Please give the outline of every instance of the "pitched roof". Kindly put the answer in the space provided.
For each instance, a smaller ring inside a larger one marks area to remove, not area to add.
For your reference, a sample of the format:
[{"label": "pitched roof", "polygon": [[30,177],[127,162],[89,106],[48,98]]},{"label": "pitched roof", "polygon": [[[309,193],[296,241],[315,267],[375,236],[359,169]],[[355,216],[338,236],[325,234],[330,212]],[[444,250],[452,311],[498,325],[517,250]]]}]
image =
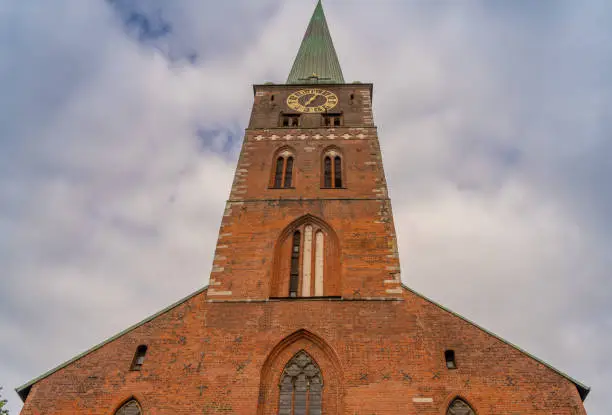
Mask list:
[{"label": "pitched roof", "polygon": [[332,84],[345,83],[340,65],[332,40],[322,7],[321,0],[319,0],[314,11],[291,70],[286,84],[302,84],[319,83]]}]

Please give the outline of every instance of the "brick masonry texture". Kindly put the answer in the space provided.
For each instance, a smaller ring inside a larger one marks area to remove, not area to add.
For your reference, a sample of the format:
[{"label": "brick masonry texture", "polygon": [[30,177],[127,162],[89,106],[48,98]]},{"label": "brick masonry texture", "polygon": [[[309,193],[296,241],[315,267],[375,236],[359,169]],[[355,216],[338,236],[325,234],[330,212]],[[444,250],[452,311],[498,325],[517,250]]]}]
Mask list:
[{"label": "brick masonry texture", "polygon": [[[343,116],[343,125],[332,128],[321,127],[321,114],[301,115],[299,127],[278,128],[281,115],[293,114],[284,103],[288,95],[301,87],[293,85],[255,85],[252,116],[246,131],[230,195],[224,210],[208,289],[195,294],[182,303],[109,342],[34,383],[21,414],[73,414],[112,415],[127,399],[137,398],[145,415],[206,414],[277,414],[280,376],[287,361],[303,349],[319,364],[323,379],[323,413],[355,415],[411,414],[444,415],[454,397],[462,397],[478,415],[578,415],[586,413],[574,382],[496,337],[402,286],[391,204],[388,195],[377,132],[371,112],[372,85],[367,84],[317,86],[337,93],[340,105],[332,111]],[[288,299],[292,231],[307,223],[325,233],[325,297]],[[336,189],[322,188],[323,156],[331,149],[343,158],[343,186]],[[295,158],[292,188],[272,189],[275,159],[286,151]],[[149,346],[140,371],[129,370],[137,347],[142,344]],[[444,351],[455,351],[457,369],[447,369]]]},{"label": "brick masonry texture", "polygon": [[[205,291],[33,385],[22,414],[112,414],[124,401],[133,396],[139,401],[145,414],[275,414],[278,401],[278,382],[283,365],[299,350],[306,350],[321,366],[324,382],[324,414],[443,414],[452,397],[460,396],[472,405],[477,414],[562,414],[566,415],[585,414],[576,387],[568,380],[517,350],[411,292],[404,290],[399,299],[382,301],[320,300],[273,300],[258,302],[211,302]],[[141,371],[129,371],[135,349],[140,344],[148,344],[148,351]],[[448,349],[455,350],[458,369],[446,369],[443,352]],[[431,402],[417,402],[413,398],[431,398]]]}]

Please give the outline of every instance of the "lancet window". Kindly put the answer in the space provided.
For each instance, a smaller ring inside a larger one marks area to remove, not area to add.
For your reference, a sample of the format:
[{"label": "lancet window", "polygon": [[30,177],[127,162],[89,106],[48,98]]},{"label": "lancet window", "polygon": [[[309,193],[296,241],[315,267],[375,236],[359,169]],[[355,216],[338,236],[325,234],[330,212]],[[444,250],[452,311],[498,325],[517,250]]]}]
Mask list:
[{"label": "lancet window", "polygon": [[342,167],[343,169],[342,156],[335,150],[329,150],[324,154],[323,165],[323,188],[342,188],[343,184]]},{"label": "lancet window", "polygon": [[447,411],[447,415],[475,415],[474,411],[466,402],[459,398],[455,398],[451,403]]},{"label": "lancet window", "polygon": [[289,297],[299,297],[324,296],[325,244],[325,235],[322,229],[312,224],[307,224],[296,229],[293,233],[291,248],[291,255],[289,271]]},{"label": "lancet window", "polygon": [[295,355],[286,365],[281,376],[280,382],[279,415],[321,415],[322,411],[322,397],[323,381],[320,369],[316,363],[306,352],[302,350]]},{"label": "lancet window", "polygon": [[135,399],[131,399],[119,408],[115,414],[116,415],[141,415],[142,413],[140,406],[136,400]]},{"label": "lancet window", "polygon": [[293,187],[293,178],[294,162],[294,158],[292,154],[289,150],[285,150],[279,153],[275,161],[272,188],[289,188]]}]

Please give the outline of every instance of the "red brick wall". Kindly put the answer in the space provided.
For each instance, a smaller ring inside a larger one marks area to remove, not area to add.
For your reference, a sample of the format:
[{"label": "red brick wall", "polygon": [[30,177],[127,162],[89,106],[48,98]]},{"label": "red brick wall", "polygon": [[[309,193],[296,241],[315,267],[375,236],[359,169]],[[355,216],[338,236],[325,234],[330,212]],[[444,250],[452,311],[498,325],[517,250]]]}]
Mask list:
[{"label": "red brick wall", "polygon": [[[395,232],[378,139],[371,112],[371,85],[321,86],[336,93],[341,100],[333,111],[343,113],[345,125],[335,128],[277,128],[280,112],[291,112],[285,104],[286,96],[301,87],[268,85],[255,87],[255,100],[249,128],[246,133],[232,189],[221,226],[211,278],[209,296],[219,299],[264,299],[287,291],[289,275],[286,261],[274,261],[281,242],[278,238],[289,225],[305,215],[312,215],[329,226],[337,237],[338,258],[327,256],[326,263],[338,262],[327,270],[325,295],[341,295],[348,298],[395,297],[400,294],[400,276]],[[343,187],[336,189],[322,188],[322,161],[326,150],[331,148],[341,154],[343,162]],[[274,189],[271,185],[277,154],[284,149],[291,151],[294,158],[293,188]],[[302,114],[301,126],[319,127],[321,114]]]},{"label": "red brick wall", "polygon": [[[444,414],[453,397],[460,396],[472,405],[478,415],[585,414],[575,386],[569,380],[503,342],[400,286],[399,264],[391,206],[388,197],[379,144],[371,113],[371,85],[329,86],[339,97],[345,125],[334,129],[321,128],[317,113],[305,116],[299,129],[276,127],[286,96],[298,87],[266,85],[255,87],[255,103],[221,226],[208,291],[198,295],[37,382],[33,387],[21,414],[77,414],[110,415],[129,397],[137,398],[146,414],[276,414],[278,401],[278,384],[284,364],[301,349],[309,353],[322,369],[324,414],[391,414]],[[310,221],[325,230],[334,243],[327,244],[326,293],[342,298],[272,299],[288,292],[287,234],[296,226]],[[339,189],[321,189],[322,154],[331,145],[344,157],[344,187]],[[294,188],[270,189],[275,154],[286,145],[295,154]],[[129,371],[137,345],[149,346],[141,372]],[[444,351],[455,350],[458,369],[446,369]]]},{"label": "red brick wall", "polygon": [[[278,401],[278,380],[284,364],[299,350],[305,349],[321,366],[324,382],[324,414],[443,414],[452,397],[460,396],[470,403],[479,415],[553,414],[564,415],[585,414],[575,386],[565,378],[501,341],[406,290],[399,300],[373,301],[338,300],[293,300],[250,302],[207,302],[206,293],[199,294],[185,303],[132,331],[40,381],[33,388],[21,414],[76,414],[109,415],[131,396],[136,396],[146,414],[204,414],[209,413],[274,414]],[[139,344],[150,346],[141,372],[129,372],[134,351]],[[444,349],[455,349],[458,370],[450,370],[445,367]],[[431,402],[413,402],[414,398],[431,398]]]}]

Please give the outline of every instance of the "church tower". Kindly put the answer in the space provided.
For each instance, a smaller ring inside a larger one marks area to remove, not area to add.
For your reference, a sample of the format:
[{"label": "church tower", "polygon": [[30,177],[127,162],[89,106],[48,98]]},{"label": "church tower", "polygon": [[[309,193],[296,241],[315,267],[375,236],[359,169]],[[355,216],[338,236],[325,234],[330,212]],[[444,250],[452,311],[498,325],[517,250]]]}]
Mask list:
[{"label": "church tower", "polygon": [[345,83],[320,0],[313,14],[286,82],[253,85],[254,100],[230,194],[221,223],[209,285],[16,389],[25,403],[22,415],[59,414],[122,415],[229,414],[260,415],[393,415],[398,414],[441,415],[585,415],[583,403],[589,388],[510,343],[402,285],[393,217],[384,173],[378,136],[372,113],[372,83]]},{"label": "church tower", "polygon": [[286,83],[255,85],[253,107],[240,155],[230,196],[222,221],[208,296],[216,301],[230,300],[303,299],[307,298],[392,300],[402,295],[395,233],[377,133],[372,114],[372,84],[345,83],[320,1],[313,15]]}]

